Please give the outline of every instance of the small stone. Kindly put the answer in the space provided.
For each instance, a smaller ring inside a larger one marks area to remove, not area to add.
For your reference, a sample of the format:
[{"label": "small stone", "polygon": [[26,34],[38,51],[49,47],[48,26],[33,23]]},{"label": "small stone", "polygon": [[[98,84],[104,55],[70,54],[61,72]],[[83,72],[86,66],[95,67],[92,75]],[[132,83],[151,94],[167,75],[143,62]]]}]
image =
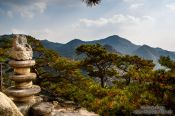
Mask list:
[{"label": "small stone", "polygon": [[58,102],[56,101],[51,102],[53,103],[54,107],[58,106]]},{"label": "small stone", "polygon": [[54,106],[52,103],[46,102],[40,102],[42,103],[38,103],[32,106],[31,110],[30,114],[31,113],[30,115],[35,116],[40,116],[51,115],[52,110],[53,112]]},{"label": "small stone", "polygon": [[87,111],[87,110],[82,108],[82,109],[79,110],[79,113],[83,116],[98,116],[98,115],[92,112]]}]

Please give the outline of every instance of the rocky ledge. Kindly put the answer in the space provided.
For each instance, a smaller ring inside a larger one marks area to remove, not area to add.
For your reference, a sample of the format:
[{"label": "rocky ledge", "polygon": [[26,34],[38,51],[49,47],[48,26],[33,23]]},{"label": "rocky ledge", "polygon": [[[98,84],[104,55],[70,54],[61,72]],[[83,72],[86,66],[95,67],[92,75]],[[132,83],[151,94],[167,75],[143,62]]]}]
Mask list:
[{"label": "rocky ledge", "polygon": [[24,114],[24,116],[94,116],[98,116],[98,115],[92,112],[87,111],[85,108],[78,107],[78,108],[72,105],[66,105],[71,103],[64,104],[64,106],[58,102],[57,101],[49,102],[40,102],[31,106],[30,111],[29,109],[28,113],[23,113],[23,114],[20,112],[19,107],[19,105],[17,109],[17,107],[11,99],[1,92],[0,93],[0,116],[23,116],[23,115]]},{"label": "rocky ledge", "polygon": [[98,115],[92,112],[90,112],[83,108],[76,109],[72,107],[65,107],[59,106],[58,102],[54,101],[53,103],[49,102],[43,102],[36,104],[32,107],[29,115],[36,116],[98,116]]},{"label": "rocky ledge", "polygon": [[49,102],[43,102],[36,104],[32,107],[29,115],[36,116],[98,116],[98,115],[92,112],[90,112],[83,108],[76,109],[73,107],[63,107],[58,104],[58,102],[54,101],[53,103]]}]

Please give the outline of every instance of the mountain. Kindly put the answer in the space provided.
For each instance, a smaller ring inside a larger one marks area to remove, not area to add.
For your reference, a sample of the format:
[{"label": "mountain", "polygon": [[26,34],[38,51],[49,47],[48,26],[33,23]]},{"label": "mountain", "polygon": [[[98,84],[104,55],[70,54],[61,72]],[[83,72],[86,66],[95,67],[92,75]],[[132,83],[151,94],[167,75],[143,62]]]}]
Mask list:
[{"label": "mountain", "polygon": [[97,43],[101,44],[105,46],[107,45],[107,49],[108,48],[113,51],[115,51],[119,53],[133,55],[137,55],[146,59],[153,60],[154,62],[158,62],[159,57],[162,56],[168,56],[172,59],[175,60],[175,52],[173,52],[161,49],[162,48],[154,48],[147,45],[137,45],[133,43],[128,40],[117,35],[113,35],[103,39],[91,41],[83,41],[79,39],[75,39],[65,44],[55,43],[54,42],[52,46],[52,42],[46,41],[46,39],[44,43],[42,42],[45,47],[55,50],[61,55],[67,57],[76,59],[75,49],[80,45],[83,44],[93,44]]},{"label": "mountain", "polygon": [[79,45],[87,43],[78,39],[75,39],[71,41],[66,44],[65,44],[60,47],[56,49],[53,49],[59,52],[58,53],[63,56],[71,58],[75,58],[76,56],[75,51],[76,47],[81,46]]},{"label": "mountain", "polygon": [[172,59],[175,59],[175,52],[173,52],[161,49],[162,48],[155,48],[155,49],[160,55],[164,56],[168,56]]},{"label": "mountain", "polygon": [[46,48],[53,49],[57,49],[63,45],[64,44],[59,43],[51,42],[47,40],[42,40],[41,42]]},{"label": "mountain", "polygon": [[137,55],[143,58],[148,59],[155,61],[157,61],[158,57],[159,59],[160,54],[153,48],[147,45],[144,45],[140,47],[131,53],[134,55]]},{"label": "mountain", "polygon": [[88,42],[91,43],[99,43],[103,45],[108,44],[106,45],[110,45],[119,52],[123,54],[131,54],[132,52],[132,51],[136,50],[139,46],[134,44],[126,39],[122,38],[117,35],[112,35],[114,36],[110,36],[104,39],[94,41]]},{"label": "mountain", "polygon": [[134,51],[133,52],[132,54],[135,55],[137,55],[146,59],[148,59],[152,60],[156,62],[160,57],[161,56],[169,56],[171,59],[175,60],[175,52],[173,52],[161,49],[162,48],[153,48],[147,45],[144,45],[140,47]]},{"label": "mountain", "polygon": [[84,44],[93,44],[98,43],[104,45],[108,45],[112,47],[112,48],[109,49],[115,49],[115,51],[123,54],[131,54],[132,52],[132,51],[136,50],[139,46],[134,44],[127,40],[118,36],[119,35],[114,35],[103,39],[92,41],[83,41],[79,39],[75,39],[67,43],[60,46],[60,44],[57,45],[59,46],[54,47],[55,43],[53,43],[53,46],[48,46],[48,43],[50,43],[48,40],[46,44],[46,40],[44,43],[42,42],[45,47],[55,50],[61,55],[67,57],[71,58],[75,58],[76,57],[75,50],[79,45]]}]

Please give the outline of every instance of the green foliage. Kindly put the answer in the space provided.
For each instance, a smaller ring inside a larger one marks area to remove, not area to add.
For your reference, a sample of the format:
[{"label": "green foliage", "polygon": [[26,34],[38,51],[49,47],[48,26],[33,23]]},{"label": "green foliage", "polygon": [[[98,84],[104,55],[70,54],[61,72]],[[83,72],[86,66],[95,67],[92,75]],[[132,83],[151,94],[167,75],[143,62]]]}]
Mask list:
[{"label": "green foliage", "polygon": [[88,45],[82,45],[77,48],[76,51],[78,55],[84,54],[85,55],[85,59],[81,61],[81,66],[87,71],[89,76],[96,77],[100,78],[101,82],[101,86],[104,87],[105,85],[105,81],[107,77],[115,76],[117,73],[117,72],[114,68],[114,62],[116,62],[118,55],[113,53],[109,53],[106,49],[99,44],[90,45],[90,44]]},{"label": "green foliage", "polygon": [[169,56],[165,57],[167,56],[161,56],[159,60],[159,62],[161,65],[171,69],[171,70],[175,70],[175,62],[171,60]]},{"label": "green foliage", "polygon": [[92,6],[100,3],[102,1],[100,0],[82,0],[84,1],[88,4],[86,5]]},{"label": "green foliage", "polygon": [[[161,70],[153,71],[154,65],[152,61],[142,59],[137,56],[122,55],[118,55],[114,53],[109,53],[105,48],[98,44],[92,45],[82,45],[77,48],[77,53],[85,55],[83,60],[79,61],[75,61],[67,58],[61,57],[54,51],[44,48],[40,42],[40,41],[30,36],[27,36],[29,44],[30,43],[34,51],[34,57],[36,61],[36,65],[34,66],[32,71],[36,71],[34,72],[37,73],[37,83],[42,87],[47,89],[51,91],[58,96],[66,100],[71,100],[80,105],[103,116],[128,115],[132,115],[133,110],[140,108],[140,106],[145,105],[167,105],[171,108],[174,108],[175,104],[174,97],[174,83],[175,79],[174,66],[174,61],[172,61],[167,57],[161,57],[159,61],[163,65],[169,68],[171,70]],[[113,86],[103,88],[90,77],[95,77],[104,78],[104,82],[106,77],[116,76],[131,81],[127,85],[120,81],[116,81]],[[6,54],[11,46],[11,40],[8,36],[8,40],[4,39],[0,40],[0,60],[4,62],[8,60],[9,56]],[[82,72],[82,67],[88,72],[89,76],[85,76]],[[118,75],[118,70],[123,71],[122,75]],[[9,67],[7,66],[4,68],[9,69]],[[5,45],[4,42],[9,42]],[[9,72],[13,70],[8,70]],[[9,75],[4,75],[7,77]]]}]

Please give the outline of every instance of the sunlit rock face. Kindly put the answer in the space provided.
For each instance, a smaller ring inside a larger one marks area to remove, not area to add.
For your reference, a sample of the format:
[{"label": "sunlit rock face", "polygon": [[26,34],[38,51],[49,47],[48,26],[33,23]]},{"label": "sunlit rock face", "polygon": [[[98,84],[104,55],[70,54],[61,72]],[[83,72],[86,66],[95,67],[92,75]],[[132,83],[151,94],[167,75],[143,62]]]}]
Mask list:
[{"label": "sunlit rock face", "polygon": [[24,116],[22,114],[18,109],[11,99],[1,92],[0,93],[0,116]]},{"label": "sunlit rock face", "polygon": [[33,56],[33,52],[31,46],[27,43],[27,39],[26,36],[22,35],[14,35],[13,42],[13,46],[11,50],[11,57],[15,60],[31,60]]},{"label": "sunlit rock face", "polygon": [[[33,116],[99,116],[99,115],[92,112],[90,112],[83,108],[76,109],[74,106],[70,107],[70,106],[65,107],[61,106],[60,105],[59,103],[57,104],[49,102],[41,102],[39,103],[38,103],[32,106],[31,111],[30,109],[30,114],[28,115]],[[55,100],[54,102],[56,102]]]}]

